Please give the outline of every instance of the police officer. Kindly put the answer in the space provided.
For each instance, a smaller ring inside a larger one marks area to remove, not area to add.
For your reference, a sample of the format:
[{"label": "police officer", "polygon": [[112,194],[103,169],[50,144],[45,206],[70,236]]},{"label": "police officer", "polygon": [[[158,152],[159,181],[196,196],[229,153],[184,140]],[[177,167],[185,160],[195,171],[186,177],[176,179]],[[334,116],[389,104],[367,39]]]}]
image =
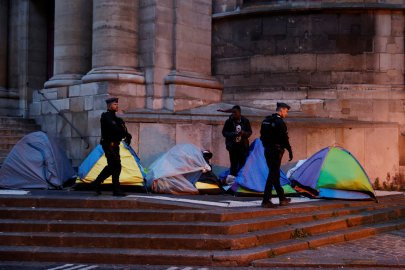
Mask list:
[{"label": "police officer", "polygon": [[113,196],[125,196],[125,193],[120,188],[119,178],[121,170],[121,165],[119,149],[120,142],[124,139],[129,146],[132,137],[128,132],[124,122],[122,119],[116,116],[116,112],[118,111],[118,98],[113,97],[105,100],[107,104],[107,112],[102,113],[100,121],[101,125],[101,139],[100,143],[104,151],[107,160],[107,164],[97,177],[92,183],[97,195],[101,195],[100,186],[104,180],[110,176],[112,176],[113,192]]},{"label": "police officer", "polygon": [[232,107],[232,114],[226,121],[223,128],[222,133],[225,138],[226,149],[229,151],[230,163],[230,175],[227,179],[227,182],[232,181],[246,161],[249,149],[249,137],[251,136],[252,132],[251,126],[249,120],[245,117],[241,115],[241,110],[240,106],[236,105]]},{"label": "police officer", "polygon": [[266,117],[262,123],[260,132],[262,137],[260,137],[264,147],[264,153],[269,171],[263,198],[262,207],[267,208],[273,208],[277,206],[271,202],[272,188],[274,186],[280,201],[280,205],[286,205],[292,200],[289,198],[285,198],[284,191],[280,184],[280,170],[281,162],[285,149],[289,152],[289,161],[293,160],[293,155],[288,136],[287,127],[283,119],[283,118],[287,117],[290,106],[285,103],[277,103],[276,113]]}]

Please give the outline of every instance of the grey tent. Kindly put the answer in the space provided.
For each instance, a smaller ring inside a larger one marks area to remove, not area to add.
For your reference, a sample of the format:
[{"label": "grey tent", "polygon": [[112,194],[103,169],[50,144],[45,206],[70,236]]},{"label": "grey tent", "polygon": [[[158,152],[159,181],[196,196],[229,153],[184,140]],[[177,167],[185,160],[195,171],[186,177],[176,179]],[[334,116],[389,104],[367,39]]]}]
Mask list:
[{"label": "grey tent", "polygon": [[48,137],[46,133],[39,131],[28,134],[25,136],[14,146],[4,162],[0,170],[0,187],[12,189],[30,188],[53,189],[57,189],[62,188],[65,182],[75,177],[75,172],[70,163],[66,155],[56,142]]}]

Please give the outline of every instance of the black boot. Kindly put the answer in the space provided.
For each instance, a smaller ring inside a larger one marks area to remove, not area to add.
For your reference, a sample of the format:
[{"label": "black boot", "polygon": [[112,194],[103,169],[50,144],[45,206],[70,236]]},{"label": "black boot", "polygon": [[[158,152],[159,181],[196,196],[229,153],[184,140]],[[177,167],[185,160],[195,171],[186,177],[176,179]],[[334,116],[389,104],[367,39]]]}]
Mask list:
[{"label": "black boot", "polygon": [[263,201],[261,205],[263,208],[276,208],[277,206],[270,201]]},{"label": "black boot", "polygon": [[291,201],[291,199],[286,197],[284,197],[280,199],[280,203],[279,204],[280,206],[284,206],[290,203]]},{"label": "black boot", "polygon": [[91,182],[91,184],[90,184],[92,188],[95,192],[97,196],[100,195],[101,195],[101,182],[96,179],[95,181]]}]

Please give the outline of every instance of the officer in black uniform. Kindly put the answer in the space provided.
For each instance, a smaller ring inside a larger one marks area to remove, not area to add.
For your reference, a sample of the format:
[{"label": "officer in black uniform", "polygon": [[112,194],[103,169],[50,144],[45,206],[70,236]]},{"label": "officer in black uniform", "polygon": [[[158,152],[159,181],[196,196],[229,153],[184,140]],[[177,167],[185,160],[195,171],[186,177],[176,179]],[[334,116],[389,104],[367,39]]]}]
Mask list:
[{"label": "officer in black uniform", "polygon": [[107,166],[102,170],[98,176],[92,183],[98,196],[101,194],[100,187],[104,180],[110,176],[112,176],[113,192],[113,196],[125,196],[125,193],[120,188],[119,178],[121,170],[121,165],[119,149],[120,142],[124,139],[129,146],[132,137],[128,132],[124,122],[122,119],[116,116],[116,112],[118,111],[118,98],[113,97],[105,100],[107,104],[107,112],[102,113],[100,121],[101,125],[101,139],[100,143],[104,151],[107,161]]},{"label": "officer in black uniform", "polygon": [[286,205],[292,200],[289,198],[285,198],[284,191],[280,184],[280,170],[281,162],[285,149],[289,152],[289,161],[293,160],[293,155],[288,136],[287,127],[283,119],[283,118],[287,117],[290,106],[285,103],[277,103],[276,113],[266,117],[262,123],[260,132],[262,137],[260,137],[264,147],[264,153],[269,170],[269,174],[267,180],[264,192],[262,207],[267,208],[273,208],[277,206],[271,202],[272,191],[273,185],[280,200],[280,205]]},{"label": "officer in black uniform", "polygon": [[223,128],[222,133],[225,138],[226,149],[229,151],[230,163],[230,175],[234,177],[236,176],[243,165],[245,164],[249,149],[249,137],[251,136],[252,132],[251,126],[249,120],[245,117],[241,115],[241,110],[240,106],[236,105],[232,107],[232,114],[226,121]]}]

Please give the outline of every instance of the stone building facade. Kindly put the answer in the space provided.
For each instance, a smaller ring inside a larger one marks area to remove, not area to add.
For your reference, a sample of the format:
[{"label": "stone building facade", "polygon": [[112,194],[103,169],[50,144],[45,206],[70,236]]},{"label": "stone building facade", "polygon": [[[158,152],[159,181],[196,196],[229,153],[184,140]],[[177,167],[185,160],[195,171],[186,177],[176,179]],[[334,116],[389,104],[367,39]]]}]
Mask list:
[{"label": "stone building facade", "polygon": [[[43,130],[59,138],[76,167],[99,141],[99,116],[105,109],[104,99],[109,95],[119,96],[122,113],[134,138],[132,143],[146,167],[160,154],[177,143],[190,142],[214,152],[214,164],[228,166],[228,158],[221,131],[227,116],[217,112],[217,108],[228,108],[235,104],[242,105],[243,113],[252,120],[254,132],[252,139],[257,138],[262,117],[274,110],[276,101],[284,100],[293,106],[288,122],[295,158],[303,158],[328,145],[339,144],[352,151],[364,166],[372,179],[402,174],[405,163],[404,22],[405,0],[322,1],[198,0],[17,0],[0,0],[0,113],[4,115],[18,115],[35,118]],[[60,114],[75,125],[80,134],[63,119]]]}]

